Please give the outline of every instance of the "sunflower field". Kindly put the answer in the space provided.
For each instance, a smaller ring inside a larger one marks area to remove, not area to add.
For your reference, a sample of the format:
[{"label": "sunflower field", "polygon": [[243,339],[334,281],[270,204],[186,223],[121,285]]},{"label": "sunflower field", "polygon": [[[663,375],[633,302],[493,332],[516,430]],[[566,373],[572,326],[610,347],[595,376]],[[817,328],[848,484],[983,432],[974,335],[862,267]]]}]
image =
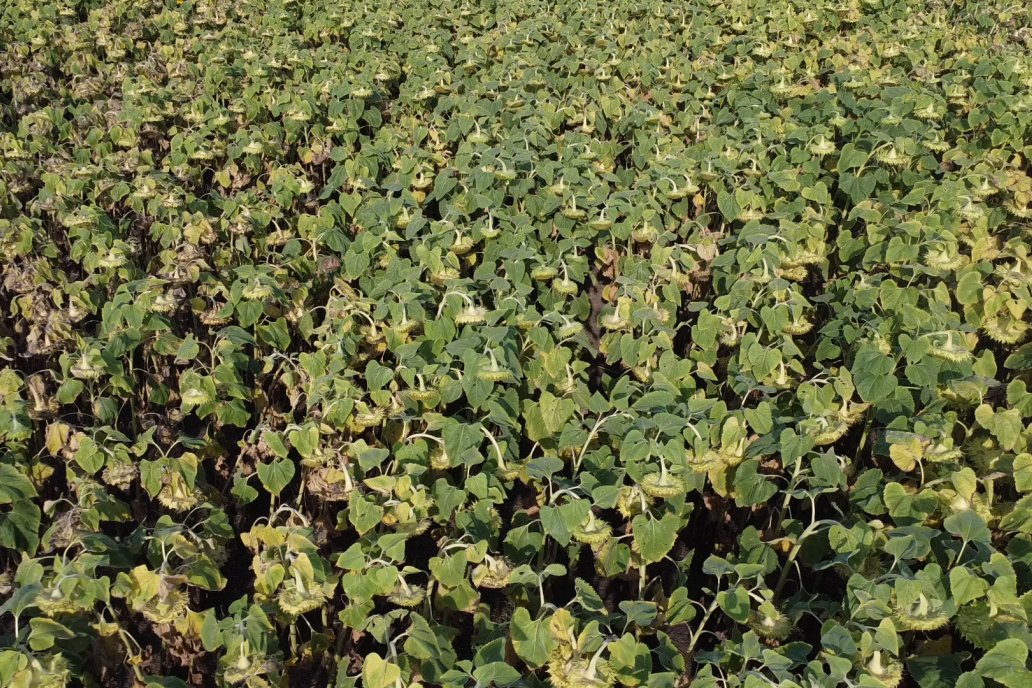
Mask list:
[{"label": "sunflower field", "polygon": [[0,0],[0,686],[15,688],[352,688],[897,688],[1029,688],[1032,676],[1032,8],[1009,0]]}]

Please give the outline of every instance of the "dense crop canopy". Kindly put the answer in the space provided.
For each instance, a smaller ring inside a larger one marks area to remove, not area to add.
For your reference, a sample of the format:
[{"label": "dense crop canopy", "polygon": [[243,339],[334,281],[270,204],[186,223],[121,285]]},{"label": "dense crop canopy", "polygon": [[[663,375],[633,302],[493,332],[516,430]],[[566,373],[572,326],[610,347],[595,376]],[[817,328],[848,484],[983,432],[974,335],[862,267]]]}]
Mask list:
[{"label": "dense crop canopy", "polygon": [[69,686],[550,686],[554,688],[1030,686],[1032,595],[1032,18],[1022,2],[863,0],[549,0],[341,2],[307,0],[3,0],[0,24],[0,685],[33,688]]}]

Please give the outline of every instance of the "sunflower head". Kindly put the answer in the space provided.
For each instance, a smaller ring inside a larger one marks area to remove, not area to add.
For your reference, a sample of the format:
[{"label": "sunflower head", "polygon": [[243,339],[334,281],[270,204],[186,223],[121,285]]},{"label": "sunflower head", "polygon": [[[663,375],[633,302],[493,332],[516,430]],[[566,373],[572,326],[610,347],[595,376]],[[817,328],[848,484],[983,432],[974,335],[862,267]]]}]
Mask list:
[{"label": "sunflower head", "polygon": [[866,672],[878,684],[884,688],[896,688],[902,680],[903,674],[903,668],[901,663],[891,658],[885,659],[880,650],[876,650],[872,655],[865,665]]},{"label": "sunflower head", "polygon": [[486,322],[487,309],[477,306],[469,305],[454,317],[457,324],[481,324]]},{"label": "sunflower head", "polygon": [[791,619],[786,615],[769,603],[766,603],[750,615],[749,624],[750,628],[762,638],[773,641],[784,641],[790,634],[793,627]]},{"label": "sunflower head", "polygon": [[573,539],[580,543],[589,545],[595,547],[602,545],[612,537],[612,529],[609,524],[597,519],[589,512],[587,519],[576,528],[574,530],[572,534]]},{"label": "sunflower head", "polygon": [[651,473],[644,476],[640,483],[642,491],[648,496],[659,499],[667,499],[686,494],[687,489],[682,478],[663,472],[661,473]]},{"label": "sunflower head", "polygon": [[497,589],[505,588],[509,583],[509,578],[512,568],[505,559],[492,557],[486,559],[485,562],[474,568],[472,572],[472,580],[475,586],[482,588]]},{"label": "sunflower head", "polygon": [[944,604],[938,601],[929,600],[922,592],[917,598],[908,604],[895,604],[893,619],[897,627],[905,631],[928,631],[940,629],[947,624],[953,611],[948,604]]},{"label": "sunflower head", "polygon": [[414,585],[402,585],[399,581],[399,585],[388,595],[387,599],[392,603],[401,607],[412,608],[419,606],[426,599],[426,590],[422,586]]}]

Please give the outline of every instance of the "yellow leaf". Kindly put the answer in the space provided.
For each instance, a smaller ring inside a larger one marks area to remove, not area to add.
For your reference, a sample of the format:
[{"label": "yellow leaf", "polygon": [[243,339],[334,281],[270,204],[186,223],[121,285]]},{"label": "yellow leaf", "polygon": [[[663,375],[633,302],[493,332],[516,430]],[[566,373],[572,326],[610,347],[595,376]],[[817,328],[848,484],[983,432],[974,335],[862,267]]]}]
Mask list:
[{"label": "yellow leaf", "polygon": [[142,604],[158,596],[160,589],[160,576],[143,565],[135,567],[132,571],[132,576],[137,591],[135,595],[137,603]]},{"label": "yellow leaf", "polygon": [[573,618],[569,611],[564,608],[559,608],[549,619],[549,633],[553,640],[561,644],[570,644],[575,625]]},{"label": "yellow leaf", "polygon": [[916,466],[918,461],[922,458],[923,454],[921,442],[917,438],[912,438],[902,443],[892,444],[889,451],[891,459],[900,470],[907,472],[912,471]]},{"label": "yellow leaf", "polygon": [[367,688],[390,688],[401,678],[401,669],[396,665],[386,661],[376,653],[372,653],[366,656],[362,669],[363,686]]},{"label": "yellow leaf", "polygon": [[53,422],[48,425],[46,432],[45,446],[52,456],[57,456],[58,452],[67,444],[71,429],[70,426],[62,422]]}]

